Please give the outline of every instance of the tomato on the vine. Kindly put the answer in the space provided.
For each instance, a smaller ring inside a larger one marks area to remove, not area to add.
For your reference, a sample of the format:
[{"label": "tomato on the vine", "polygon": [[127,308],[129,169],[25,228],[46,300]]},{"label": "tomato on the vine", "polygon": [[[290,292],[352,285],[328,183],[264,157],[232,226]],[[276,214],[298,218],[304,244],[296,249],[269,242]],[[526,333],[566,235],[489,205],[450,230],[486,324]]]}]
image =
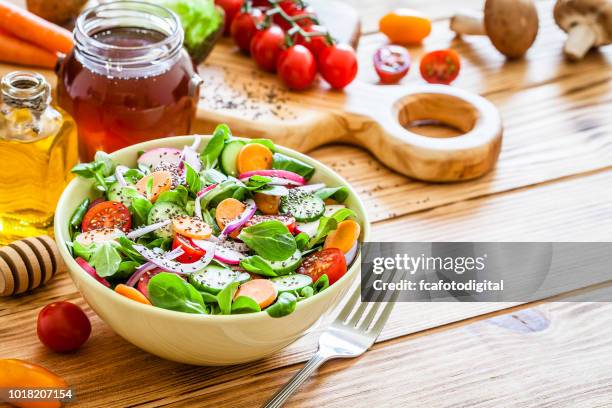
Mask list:
[{"label": "tomato on the vine", "polygon": [[411,60],[410,55],[404,47],[392,45],[380,47],[374,55],[373,60],[376,71],[379,76],[382,83],[389,84],[397,83],[399,81],[407,74],[411,66]]},{"label": "tomato on the vine", "polygon": [[302,35],[298,34],[295,35],[295,42],[308,48],[316,59],[318,58],[322,50],[331,45],[328,41],[327,36],[328,31],[325,27],[318,25],[310,25],[312,26],[303,27],[303,30],[308,33],[321,33],[321,35],[309,36],[308,39],[304,38]]},{"label": "tomato on the vine", "polygon": [[183,254],[179,256],[176,260],[182,263],[193,263],[199,260],[204,256],[206,252],[202,249],[193,244],[190,239],[179,234],[176,234],[173,241],[172,246],[172,250],[180,247],[183,251]]},{"label": "tomato on the vine", "polygon": [[121,203],[116,201],[104,201],[90,208],[85,215],[82,224],[82,232],[103,228],[118,228],[125,232],[129,231],[131,227],[131,216],[127,207]]},{"label": "tomato on the vine", "polygon": [[[314,10],[311,6],[304,7],[300,1],[292,0],[283,0],[277,3],[277,4],[289,17],[304,16],[301,18],[296,21],[299,26],[306,27],[315,23],[311,19],[316,17]],[[279,14],[273,15],[273,22],[285,30],[289,30],[291,27],[291,23],[287,21],[284,17]]]},{"label": "tomato on the vine", "polygon": [[225,16],[224,31],[224,35],[230,35],[231,28],[232,22],[235,17],[240,11],[244,3],[244,0],[215,0],[215,4],[222,8],[224,12]]},{"label": "tomato on the vine", "polygon": [[60,301],[45,306],[39,313],[37,321],[37,334],[41,342],[46,346],[52,350],[60,353],[73,351],[77,349],[86,342],[90,335],[91,331],[91,325],[87,316],[80,307],[72,303],[64,301]]},{"label": "tomato on the vine", "polygon": [[258,32],[257,25],[264,21],[264,15],[261,10],[257,8],[251,9],[253,10],[240,12],[234,19],[231,26],[231,35],[238,48],[244,52],[249,53],[251,42],[254,36]]},{"label": "tomato on the vine", "polygon": [[426,81],[430,83],[441,84],[449,84],[455,80],[459,74],[461,66],[459,54],[455,51],[451,49],[446,49],[444,50],[439,50],[428,53],[422,59],[420,65],[420,70],[421,74]]},{"label": "tomato on the vine", "polygon": [[288,48],[282,52],[278,60],[277,71],[280,78],[287,87],[294,90],[303,90],[310,86],[313,82],[317,73],[317,67],[315,59],[312,53],[304,46],[297,44]]},{"label": "tomato on the vine", "polygon": [[330,285],[334,283],[342,277],[347,271],[346,261],[344,255],[340,249],[334,248],[327,248],[307,256],[303,261],[300,267],[298,268],[297,273],[310,276],[315,283],[322,275],[326,274]]},{"label": "tomato on the vine", "polygon": [[344,44],[330,45],[321,51],[318,60],[318,64],[319,70],[323,78],[335,89],[342,89],[353,81],[356,76],[358,68],[357,58],[354,50],[351,46]]},{"label": "tomato on the vine", "polygon": [[258,66],[265,70],[272,72],[276,70],[278,60],[281,53],[282,53],[285,39],[285,33],[283,29],[276,25],[273,25],[268,28],[256,33],[251,42],[250,48],[251,54]]}]

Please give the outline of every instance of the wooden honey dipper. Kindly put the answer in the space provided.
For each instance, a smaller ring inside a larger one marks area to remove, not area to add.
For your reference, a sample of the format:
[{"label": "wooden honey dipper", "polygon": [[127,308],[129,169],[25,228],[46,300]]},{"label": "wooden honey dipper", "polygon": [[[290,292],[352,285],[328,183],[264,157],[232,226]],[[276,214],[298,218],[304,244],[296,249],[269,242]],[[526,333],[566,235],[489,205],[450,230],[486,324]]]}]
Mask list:
[{"label": "wooden honey dipper", "polygon": [[53,239],[48,236],[37,236],[15,241],[0,249],[0,296],[9,296],[23,293],[45,284],[64,266],[56,244]]}]

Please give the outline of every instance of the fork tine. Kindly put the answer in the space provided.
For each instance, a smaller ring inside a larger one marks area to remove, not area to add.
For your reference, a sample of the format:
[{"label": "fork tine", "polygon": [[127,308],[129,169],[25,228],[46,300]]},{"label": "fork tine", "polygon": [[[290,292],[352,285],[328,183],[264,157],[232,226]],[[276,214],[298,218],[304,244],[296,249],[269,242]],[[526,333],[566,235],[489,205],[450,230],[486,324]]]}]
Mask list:
[{"label": "fork tine", "polygon": [[369,333],[373,335],[377,338],[382,330],[388,319],[392,311],[398,296],[397,290],[392,296],[390,300],[386,303],[385,307]]},{"label": "fork tine", "polygon": [[337,317],[336,321],[343,323],[354,308],[356,304],[360,297],[360,288],[359,285],[351,297]]},{"label": "fork tine", "polygon": [[[376,294],[376,298],[368,302],[362,302],[360,306],[357,310],[348,324],[351,326],[357,327],[358,322],[364,315],[368,306],[373,303],[374,304],[370,310],[370,314],[372,309],[378,309],[380,302],[384,299],[386,292],[384,291],[379,291]],[[370,287],[370,291],[374,291],[373,287]],[[359,326],[362,327],[362,325]]]}]

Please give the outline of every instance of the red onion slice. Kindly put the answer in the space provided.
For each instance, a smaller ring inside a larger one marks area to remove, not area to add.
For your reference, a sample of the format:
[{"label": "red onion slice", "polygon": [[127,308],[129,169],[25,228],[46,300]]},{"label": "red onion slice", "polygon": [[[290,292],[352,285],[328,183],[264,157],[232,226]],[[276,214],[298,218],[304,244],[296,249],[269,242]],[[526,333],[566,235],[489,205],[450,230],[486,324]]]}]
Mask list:
[{"label": "red onion slice", "polygon": [[[144,274],[149,271],[158,267],[153,263],[149,261],[145,263],[136,269],[132,275],[126,283],[127,286],[131,286],[133,287]],[[183,254],[184,252],[182,248],[178,247],[171,251],[166,253],[164,256],[165,259],[172,260],[177,258]]]},{"label": "red onion slice", "polygon": [[203,189],[197,193],[195,201],[194,210],[194,214],[201,219],[203,218],[202,215],[200,199],[208,192],[214,189],[217,185],[218,184],[212,184]]},{"label": "red onion slice", "polygon": [[179,274],[192,274],[206,267],[210,263],[214,256],[215,248],[215,243],[208,243],[209,245],[205,248],[206,254],[197,262],[186,264],[167,259],[161,255],[150,249],[138,244],[134,245],[134,249],[149,261],[164,270]]},{"label": "red onion slice", "polygon": [[115,170],[115,176],[117,180],[117,181],[121,187],[125,187],[129,185],[128,184],[125,179],[124,177],[124,173],[129,170],[129,168],[125,166],[121,165],[118,165]]},{"label": "red onion slice", "polygon": [[202,139],[203,138],[199,136],[195,136],[192,144],[190,147],[192,150],[197,152],[198,149],[200,145]]},{"label": "red onion slice", "polygon": [[[300,186],[304,185],[292,179],[277,177],[273,177],[265,176],[272,180],[268,183],[271,185],[284,186]],[[250,177],[246,177],[244,178],[240,178],[240,182],[246,183],[249,181]]]},{"label": "red onion slice", "polygon": [[296,173],[290,171],[284,170],[277,170],[273,169],[271,170],[257,170],[241,173],[239,176],[240,179],[247,179],[252,176],[257,175],[272,178],[276,178],[285,180],[289,180],[295,184],[293,185],[305,185],[306,181],[303,177]]},{"label": "red onion slice", "polygon": [[[246,258],[246,255],[234,249],[227,245],[223,242],[216,245],[214,259],[229,265],[235,265],[239,264],[242,259]],[[198,247],[205,250],[207,245],[211,243],[209,242],[211,241],[203,240],[191,239],[192,243]]]},{"label": "red onion slice", "polygon": [[295,188],[297,189],[311,193],[313,193],[326,187],[327,186],[323,183],[316,183],[318,184],[313,184],[305,185]]},{"label": "red onion slice", "polygon": [[164,227],[170,224],[172,220],[165,220],[160,222],[139,228],[134,230],[127,234],[127,239],[133,240],[156,230]]},{"label": "red onion slice", "polygon": [[182,161],[190,166],[198,173],[201,169],[201,162],[198,153],[190,147],[186,146],[183,150],[182,155]]},{"label": "red onion slice", "polygon": [[237,230],[243,226],[255,213],[257,209],[255,202],[251,199],[246,200],[246,207],[242,214],[237,218],[233,221],[227,224],[221,233],[219,237],[222,240],[233,232]]},{"label": "red onion slice", "polygon": [[236,242],[231,240],[225,240],[221,241],[217,236],[211,235],[207,240],[215,243],[219,246],[222,246],[238,252],[244,253],[248,253],[251,249],[245,244],[240,242]]},{"label": "red onion slice", "polygon": [[356,257],[359,246],[359,242],[357,240],[355,243],[348,252],[344,254],[346,263],[346,266],[349,267],[355,258]]}]

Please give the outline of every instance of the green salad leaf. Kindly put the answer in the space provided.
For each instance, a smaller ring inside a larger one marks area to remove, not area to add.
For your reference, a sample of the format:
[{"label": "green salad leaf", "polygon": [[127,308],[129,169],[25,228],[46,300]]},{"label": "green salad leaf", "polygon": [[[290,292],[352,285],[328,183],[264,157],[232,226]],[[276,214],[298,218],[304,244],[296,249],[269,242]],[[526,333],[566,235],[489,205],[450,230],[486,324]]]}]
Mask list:
[{"label": "green salad leaf", "polygon": [[95,249],[90,258],[90,264],[93,266],[100,277],[109,277],[114,275],[117,271],[122,260],[120,255],[112,241],[108,241],[95,245]]},{"label": "green salad leaf", "polygon": [[311,238],[308,244],[308,248],[312,248],[319,243],[333,230],[337,229],[338,223],[351,216],[355,216],[356,215],[354,211],[350,209],[346,208],[341,208],[335,212],[329,217],[321,217],[319,220],[319,224],[315,236]]},{"label": "green salad leaf", "polygon": [[198,314],[206,314],[207,310],[201,294],[190,284],[175,274],[163,272],[156,275],[149,281],[148,288],[149,298],[154,306],[176,311]]},{"label": "green salad leaf", "polygon": [[289,292],[282,292],[278,297],[275,303],[268,307],[265,311],[272,317],[277,318],[282,317],[288,315],[294,311],[296,307],[297,303],[297,297],[293,294]]},{"label": "green salad leaf", "polygon": [[147,221],[148,215],[153,205],[147,198],[136,196],[132,198],[132,203],[129,209],[133,216],[134,224],[137,226],[146,225]]},{"label": "green salad leaf", "polygon": [[205,169],[209,169],[215,167],[219,156],[223,150],[225,143],[231,136],[231,132],[228,126],[223,124],[217,126],[211,139],[200,156],[202,162]]},{"label": "green salad leaf", "polygon": [[282,261],[290,257],[296,251],[297,247],[295,240],[285,225],[279,221],[275,220],[271,220],[262,222],[246,228],[243,228],[238,238],[243,241],[246,245],[266,260],[275,261]]},{"label": "green salad leaf", "polygon": [[324,200],[328,198],[331,198],[340,203],[342,203],[348,198],[349,192],[348,188],[345,185],[340,187],[334,187],[324,188],[319,190],[315,192],[315,195]]},{"label": "green salad leaf", "polygon": [[189,192],[184,186],[180,185],[175,188],[175,189],[163,192],[157,197],[156,203],[167,202],[171,202],[176,204],[182,207],[186,207],[189,196]]},{"label": "green salad leaf", "polygon": [[70,228],[71,237],[74,236],[75,232],[80,229],[83,219],[85,215],[88,210],[90,202],[89,198],[85,198],[79,205],[72,215],[69,222]]},{"label": "green salad leaf", "polygon": [[232,301],[237,290],[240,285],[241,281],[233,281],[225,286],[220,292],[216,295],[221,314],[231,314],[232,310]]},{"label": "green salad leaf", "polygon": [[207,38],[211,34],[217,29],[222,22],[221,16],[217,11],[213,0],[158,0],[158,2],[175,12],[179,17],[182,26],[185,33],[184,38],[185,46],[190,50],[198,48]]},{"label": "green salad leaf", "polygon": [[201,181],[198,172],[195,171],[192,166],[185,162],[184,164],[186,171],[186,176],[185,176],[187,184],[191,193],[196,194],[200,191],[201,187]]},{"label": "green salad leaf", "polygon": [[312,284],[312,289],[313,287],[314,294],[320,293],[321,292],[329,287],[329,280],[327,275],[323,273],[317,280],[317,281]]},{"label": "green salad leaf", "polygon": [[274,153],[273,158],[273,169],[285,170],[293,172],[302,176],[307,180],[311,178],[314,173],[315,169],[314,167],[302,161],[285,155],[280,153]]},{"label": "green salad leaf", "polygon": [[245,258],[240,262],[240,266],[249,272],[264,276],[275,277],[279,275],[274,271],[269,263],[265,259],[258,255],[254,255]]},{"label": "green salad leaf", "polygon": [[255,313],[261,311],[261,309],[257,302],[251,298],[246,296],[240,296],[235,299],[231,306],[231,313],[234,314]]}]

